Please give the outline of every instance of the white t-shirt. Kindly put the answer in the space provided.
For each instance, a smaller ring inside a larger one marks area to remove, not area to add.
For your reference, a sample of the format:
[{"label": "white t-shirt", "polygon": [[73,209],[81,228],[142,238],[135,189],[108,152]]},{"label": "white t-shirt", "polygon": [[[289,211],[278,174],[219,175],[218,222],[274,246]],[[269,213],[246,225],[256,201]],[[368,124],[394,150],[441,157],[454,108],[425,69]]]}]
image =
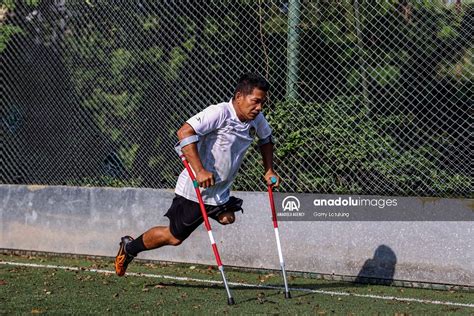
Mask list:
[{"label": "white t-shirt", "polygon": [[[199,154],[203,165],[206,170],[213,173],[215,180],[215,185],[205,189],[201,189],[203,200],[205,204],[214,205],[220,205],[226,203],[230,196],[230,189],[233,181],[242,162],[244,156],[253,139],[250,133],[250,129],[254,128],[259,139],[263,139],[271,135],[272,131],[265,117],[260,113],[253,121],[241,122],[237,116],[231,101],[209,106],[201,112],[187,120],[199,137],[199,141],[197,144]],[[197,196],[191,180],[186,169],[181,172],[176,185],[175,193],[193,201],[198,202]]]}]

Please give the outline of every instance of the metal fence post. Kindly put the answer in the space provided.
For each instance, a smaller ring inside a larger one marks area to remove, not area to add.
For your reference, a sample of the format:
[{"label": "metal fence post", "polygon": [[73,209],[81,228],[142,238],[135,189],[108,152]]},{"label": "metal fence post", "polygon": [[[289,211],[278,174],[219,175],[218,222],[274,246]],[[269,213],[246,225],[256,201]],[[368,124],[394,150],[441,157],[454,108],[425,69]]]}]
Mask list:
[{"label": "metal fence post", "polygon": [[288,32],[287,55],[287,72],[286,95],[286,100],[296,99],[297,97],[298,64],[298,49],[299,31],[298,31],[300,19],[300,9],[301,5],[299,0],[290,0],[288,10]]}]

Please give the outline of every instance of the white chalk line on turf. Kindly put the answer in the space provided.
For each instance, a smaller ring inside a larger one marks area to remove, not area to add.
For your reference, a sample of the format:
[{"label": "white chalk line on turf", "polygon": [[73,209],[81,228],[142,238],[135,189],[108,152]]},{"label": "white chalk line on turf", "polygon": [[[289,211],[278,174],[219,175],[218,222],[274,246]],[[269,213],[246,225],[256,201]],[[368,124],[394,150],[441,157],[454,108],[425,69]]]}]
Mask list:
[{"label": "white chalk line on turf", "polygon": [[[290,286],[289,290],[335,296],[349,296],[363,298],[369,298],[385,300],[391,300],[403,302],[410,302],[453,306],[474,308],[474,304],[450,302],[448,301],[439,301],[413,298],[364,294],[360,294],[344,292],[319,290],[300,288],[291,288]],[[99,269],[52,265],[45,265],[29,263],[13,262],[0,261],[0,264],[4,265],[28,267],[54,269],[74,271],[80,271],[107,274],[115,274],[115,271]],[[182,281],[212,284],[221,284],[224,282],[214,280],[164,275],[141,273],[127,272],[127,276],[132,276],[152,278],[167,279],[177,281]],[[233,282],[228,282],[229,285],[233,286],[266,289],[284,290],[284,287]]]}]

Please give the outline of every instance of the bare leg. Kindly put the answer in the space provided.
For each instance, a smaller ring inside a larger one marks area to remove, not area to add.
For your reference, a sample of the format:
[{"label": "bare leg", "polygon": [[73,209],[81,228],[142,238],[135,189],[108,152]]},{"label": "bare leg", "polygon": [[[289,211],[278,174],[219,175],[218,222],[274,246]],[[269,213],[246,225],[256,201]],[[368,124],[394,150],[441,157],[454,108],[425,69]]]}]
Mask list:
[{"label": "bare leg", "polygon": [[150,229],[143,234],[143,243],[147,250],[158,248],[167,245],[171,245],[176,246],[182,243],[181,241],[175,238],[171,233],[169,227],[165,226],[158,226]]}]

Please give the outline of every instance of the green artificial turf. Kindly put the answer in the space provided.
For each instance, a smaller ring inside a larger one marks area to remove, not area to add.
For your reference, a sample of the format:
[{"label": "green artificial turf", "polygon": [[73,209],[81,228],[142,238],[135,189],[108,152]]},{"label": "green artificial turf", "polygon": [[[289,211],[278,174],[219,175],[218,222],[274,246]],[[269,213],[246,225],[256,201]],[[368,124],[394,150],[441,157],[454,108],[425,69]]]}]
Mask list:
[{"label": "green artificial turf", "polygon": [[[364,295],[389,296],[470,304],[474,304],[474,292],[442,291],[384,286],[364,285],[299,277],[289,277],[290,287],[306,290],[292,290],[293,299],[285,299],[281,290],[277,289],[254,288],[235,285],[231,287],[237,305],[227,306],[225,290],[221,284],[127,275],[121,278],[111,274],[92,272],[87,269],[98,269],[114,271],[112,259],[67,258],[63,257],[0,255],[0,261],[46,265],[57,265],[84,268],[77,271],[36,267],[29,267],[0,264],[0,314],[34,314],[38,313],[55,314],[117,314],[121,313],[166,314],[269,314],[368,315],[381,314],[385,315],[408,314],[444,315],[449,314],[474,315],[474,308],[392,300],[353,296]],[[220,281],[219,271],[214,267],[196,265],[147,263],[133,262],[130,266],[128,272],[175,276]],[[228,282],[262,285],[282,286],[281,276],[277,273],[244,272],[234,269],[226,269]],[[307,290],[319,290],[329,292],[341,292],[354,294],[349,296],[326,293],[312,293]]]}]

